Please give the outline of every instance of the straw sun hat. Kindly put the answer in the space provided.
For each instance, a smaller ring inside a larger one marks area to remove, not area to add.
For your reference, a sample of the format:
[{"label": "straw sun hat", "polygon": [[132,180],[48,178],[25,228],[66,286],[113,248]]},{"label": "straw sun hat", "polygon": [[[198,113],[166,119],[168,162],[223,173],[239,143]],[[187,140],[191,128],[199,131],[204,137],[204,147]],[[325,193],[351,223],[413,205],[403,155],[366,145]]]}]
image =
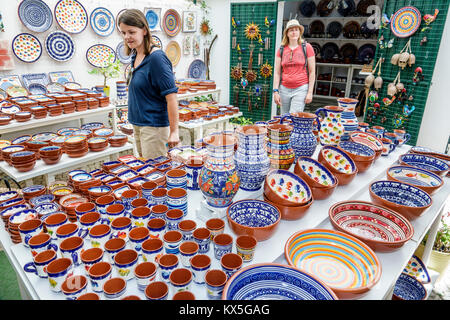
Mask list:
[{"label": "straw sun hat", "polygon": [[303,35],[304,31],[304,26],[301,25],[297,19],[290,19],[286,24],[284,32],[284,35],[286,35],[289,29],[293,27],[298,27],[300,30],[300,34]]}]

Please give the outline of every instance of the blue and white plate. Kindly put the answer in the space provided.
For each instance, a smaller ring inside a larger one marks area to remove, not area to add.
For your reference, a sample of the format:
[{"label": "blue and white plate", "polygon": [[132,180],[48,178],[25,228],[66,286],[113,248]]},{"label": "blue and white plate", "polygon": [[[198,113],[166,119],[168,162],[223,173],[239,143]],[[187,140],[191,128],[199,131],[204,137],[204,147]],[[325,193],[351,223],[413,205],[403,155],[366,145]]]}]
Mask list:
[{"label": "blue and white plate", "polygon": [[30,203],[35,207],[44,203],[50,203],[54,201],[55,200],[55,196],[52,194],[45,194],[40,196],[34,197],[30,199]]},{"label": "blue and white plate", "polygon": [[25,26],[32,31],[37,32],[44,32],[48,30],[51,26],[53,21],[53,17],[52,12],[48,5],[44,1],[40,0],[24,0],[19,4],[18,11],[19,18],[24,25]]},{"label": "blue and white plate", "polygon": [[35,206],[34,210],[38,212],[41,216],[42,215],[41,219],[42,221],[45,220],[44,214],[45,215],[46,215],[57,212],[61,210],[61,208],[57,203],[53,202],[48,202],[46,203],[42,203],[36,206]]},{"label": "blue and white plate", "polygon": [[87,173],[77,173],[79,174],[75,174],[72,178],[73,181],[79,182],[91,180],[93,178],[92,175],[91,175]]},{"label": "blue and white plate", "polygon": [[71,178],[77,174],[82,173],[87,173],[86,171],[77,169],[75,170],[73,170],[68,173],[69,177],[71,177]]},{"label": "blue and white plate", "polygon": [[139,176],[134,170],[126,170],[117,175],[118,178],[123,181],[127,181],[131,179],[135,178]]},{"label": "blue and white plate", "polygon": [[160,20],[160,18],[157,13],[153,10],[152,9],[148,9],[145,14],[150,30],[154,30],[158,25]]},{"label": "blue and white plate", "polygon": [[98,136],[102,136],[100,137],[111,135],[109,134],[113,134],[113,130],[109,128],[99,128],[101,129],[96,129],[94,132],[95,135]]},{"label": "blue and white plate", "polygon": [[405,154],[400,156],[399,161],[401,164],[402,162],[407,165],[426,170],[436,173],[449,170],[449,165],[444,161],[438,158],[431,156],[419,154],[409,153],[411,154]]},{"label": "blue and white plate", "polygon": [[205,63],[201,60],[199,59],[195,59],[190,65],[188,69],[188,76],[195,79],[205,79],[206,77],[206,67]]},{"label": "blue and white plate", "polygon": [[24,194],[30,193],[34,193],[41,192],[44,188],[45,190],[45,186],[41,185],[31,185],[33,186],[26,187],[22,189],[22,190]]},{"label": "blue and white plate", "polygon": [[101,185],[103,186],[95,186],[88,189],[88,191],[92,192],[101,193],[107,193],[113,190],[112,189],[110,186]]},{"label": "blue and white plate", "polygon": [[38,83],[33,83],[29,85],[28,90],[31,94],[44,94],[48,93],[46,86]]},{"label": "blue and white plate", "polygon": [[123,41],[119,43],[116,48],[116,52],[117,56],[121,63],[126,64],[127,64],[131,63],[131,55],[126,55],[125,50],[125,46]]},{"label": "blue and white plate", "polygon": [[134,178],[128,181],[128,184],[133,185],[138,185],[140,186],[149,180],[145,179],[147,178],[141,177],[136,177],[138,178]]},{"label": "blue and white plate", "polygon": [[416,278],[405,273],[402,273],[397,280],[394,288],[393,295],[402,300],[423,300],[427,297],[427,292],[425,288],[421,282]]},{"label": "blue and white plate", "polygon": [[31,139],[34,141],[38,141],[47,142],[58,136],[58,135],[52,132],[41,132],[43,133],[34,134]]},{"label": "blue and white plate", "polygon": [[227,282],[223,292],[223,296],[225,300],[336,300],[338,299],[331,289],[321,281],[308,274],[290,266],[272,263],[266,263],[264,264],[255,264],[244,268],[235,273]]},{"label": "blue and white plate", "polygon": [[7,191],[9,192],[0,193],[0,202],[3,202],[12,199],[19,196],[17,191]]},{"label": "blue and white plate", "polygon": [[47,36],[45,43],[45,45],[48,55],[52,58],[57,61],[67,61],[71,59],[74,55],[75,49],[74,43],[71,37],[67,33],[60,31],[54,31]]},{"label": "blue and white plate", "polygon": [[[23,204],[18,204],[20,205],[14,205],[7,208],[3,210],[0,214],[3,216],[10,216],[18,212],[25,210],[29,208],[27,205]],[[9,204],[18,198],[14,198],[16,199],[12,199],[7,201],[2,205],[9,203]],[[22,199],[21,197],[20,199]]]},{"label": "blue and white plate", "polygon": [[115,21],[114,17],[111,12],[107,9],[103,7],[98,7],[91,12],[90,19],[90,24],[94,32],[99,35],[105,37],[110,35],[114,31],[115,25]]},{"label": "blue and white plate", "polygon": [[96,129],[101,128],[105,125],[104,124],[100,122],[91,122],[89,123],[83,124],[81,127],[81,129],[87,129],[92,130]]},{"label": "blue and white plate", "polygon": [[29,74],[25,74],[21,75],[21,79],[24,86],[24,87],[30,91],[30,88],[29,88],[31,84],[39,84],[44,86],[45,87],[49,82],[49,80],[46,73],[33,73]]},{"label": "blue and white plate", "polygon": [[73,75],[71,71],[58,71],[56,72],[49,72],[48,74],[51,82],[62,84],[64,84],[67,82],[73,82],[75,81]]},{"label": "blue and white plate", "polygon": [[9,221],[10,223],[19,224],[28,220],[34,219],[38,218],[38,213],[33,209],[27,209],[17,212],[10,216]]}]

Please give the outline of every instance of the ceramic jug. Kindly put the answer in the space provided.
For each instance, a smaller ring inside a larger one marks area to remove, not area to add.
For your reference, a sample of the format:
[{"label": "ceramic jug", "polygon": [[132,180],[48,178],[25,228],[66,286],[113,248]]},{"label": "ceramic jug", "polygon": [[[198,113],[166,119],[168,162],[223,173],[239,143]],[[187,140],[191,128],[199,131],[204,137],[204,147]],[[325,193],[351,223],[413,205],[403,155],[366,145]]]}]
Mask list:
[{"label": "ceramic jug", "polygon": [[318,117],[312,113],[302,112],[290,114],[281,118],[280,125],[284,123],[286,119],[290,119],[292,121],[293,129],[290,139],[290,142],[295,154],[295,161],[297,161],[298,157],[303,156],[311,157],[314,153],[317,146],[317,140],[313,132],[313,128],[314,122]]},{"label": "ceramic jug", "polygon": [[359,101],[357,99],[347,98],[337,98],[338,105],[344,109],[341,116],[341,120],[344,127],[344,133],[341,137],[341,141],[349,140],[351,133],[357,130],[358,126],[358,120],[355,114],[355,108]]},{"label": "ceramic jug", "polygon": [[228,134],[213,134],[204,139],[208,153],[207,158],[199,176],[199,183],[200,189],[205,198],[208,205],[218,208],[223,208],[228,206],[239,189],[240,183],[240,179],[237,173],[233,158],[235,142],[235,138]]},{"label": "ceramic jug", "polygon": [[[325,106],[327,107],[317,109],[315,113],[319,118],[319,133],[318,133],[321,145],[330,145],[337,146],[339,143],[344,132],[344,128],[341,117],[342,117],[343,108],[338,106]],[[323,111],[326,117],[320,118],[319,114]]]},{"label": "ceramic jug", "polygon": [[264,145],[267,130],[265,127],[258,125],[249,125],[239,127],[235,130],[238,138],[238,147],[234,155],[234,159],[238,175],[240,179],[240,188],[247,191],[255,191],[261,188],[270,166],[270,162]]},{"label": "ceramic jug", "polygon": [[295,159],[295,154],[290,142],[291,134],[293,130],[293,126],[286,124],[279,124],[275,123],[267,126],[267,142],[266,147],[268,155],[270,162],[270,167],[276,169],[283,169],[288,170],[294,161]]}]

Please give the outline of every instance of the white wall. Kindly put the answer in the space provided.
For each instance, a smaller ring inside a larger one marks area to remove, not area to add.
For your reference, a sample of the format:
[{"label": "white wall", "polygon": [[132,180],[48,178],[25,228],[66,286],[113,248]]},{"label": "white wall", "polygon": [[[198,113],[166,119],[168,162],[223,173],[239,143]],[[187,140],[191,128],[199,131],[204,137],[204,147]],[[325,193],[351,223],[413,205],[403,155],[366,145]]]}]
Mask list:
[{"label": "white wall", "polygon": [[[18,75],[30,73],[45,73],[56,71],[71,70],[76,81],[84,87],[90,88],[96,85],[103,84],[103,77],[99,75],[91,75],[87,72],[94,68],[86,61],[86,52],[89,47],[95,44],[105,44],[116,50],[117,45],[123,40],[117,28],[109,37],[102,37],[96,34],[89,23],[85,30],[78,34],[69,34],[72,38],[75,45],[75,53],[72,59],[66,62],[59,62],[54,60],[49,56],[44,48],[41,56],[35,63],[23,63],[14,56],[15,69],[10,71],[0,71],[0,75]],[[197,19],[199,25],[201,16],[199,7],[192,5],[192,3],[185,0],[172,0],[168,1],[152,0],[80,0],[89,15],[97,7],[106,6],[116,18],[118,12],[125,8],[136,8],[144,11],[145,7],[161,7],[161,19],[167,9],[176,9],[181,17],[184,10],[197,11]],[[1,4],[0,9],[5,27],[5,32],[0,33],[0,39],[7,39],[11,43],[14,37],[20,33],[30,33],[36,36],[44,47],[47,34],[57,30],[61,30],[53,15],[53,23],[49,30],[40,34],[31,31],[22,24],[18,16],[18,6],[22,0],[0,0]],[[187,78],[189,65],[195,59],[203,59],[203,44],[201,44],[201,56],[189,55],[181,55],[181,59],[174,69],[177,78]],[[162,29],[153,33],[162,40],[164,50],[168,43],[173,40],[177,41],[182,50],[183,39],[187,35],[200,34],[198,30],[194,33],[185,33],[181,31],[176,37],[168,37]],[[75,126],[78,122],[71,122],[45,128],[45,127],[34,130],[38,132],[44,129],[52,131],[63,126]],[[115,81],[123,79],[123,71],[120,79],[110,79],[107,84],[111,87],[111,98],[115,98]],[[58,0],[44,0],[53,12]],[[107,119],[99,119],[94,117],[89,120],[107,122]],[[6,135],[1,138],[9,139],[11,135]]]}]

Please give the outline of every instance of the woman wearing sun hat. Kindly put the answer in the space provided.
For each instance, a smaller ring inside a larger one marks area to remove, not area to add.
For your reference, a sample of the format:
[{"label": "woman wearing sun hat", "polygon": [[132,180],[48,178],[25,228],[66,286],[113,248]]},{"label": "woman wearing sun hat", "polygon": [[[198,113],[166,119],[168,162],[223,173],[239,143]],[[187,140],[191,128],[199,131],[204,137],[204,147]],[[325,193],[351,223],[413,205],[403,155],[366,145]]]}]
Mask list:
[{"label": "woman wearing sun hat", "polygon": [[277,51],[275,61],[273,93],[274,91],[274,100],[277,105],[281,105],[281,114],[299,112],[303,112],[304,106],[312,101],[313,91],[315,79],[315,53],[313,47],[303,39],[304,28],[295,18],[287,22],[283,35],[280,49]]}]

